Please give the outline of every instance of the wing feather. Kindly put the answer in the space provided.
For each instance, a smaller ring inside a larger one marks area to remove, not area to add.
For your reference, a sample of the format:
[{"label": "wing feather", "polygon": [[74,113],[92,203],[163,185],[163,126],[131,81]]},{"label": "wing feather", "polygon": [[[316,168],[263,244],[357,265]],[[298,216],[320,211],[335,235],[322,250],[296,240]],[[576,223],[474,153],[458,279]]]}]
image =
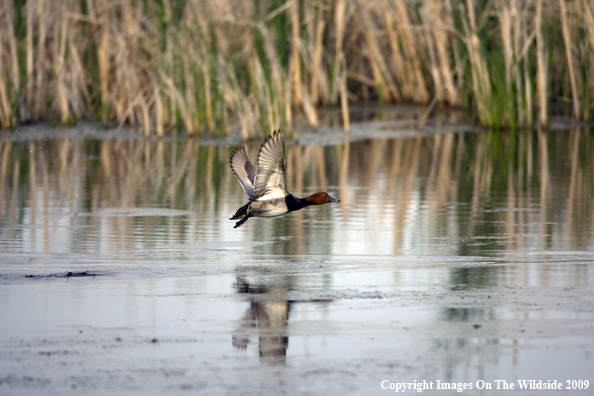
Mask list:
[{"label": "wing feather", "polygon": [[244,146],[240,146],[231,154],[230,161],[231,168],[245,191],[250,197],[254,197],[254,183],[256,172],[248,157]]},{"label": "wing feather", "polygon": [[285,174],[286,166],[285,151],[284,132],[282,129],[273,133],[265,142],[260,149],[257,160],[258,170],[257,168],[254,185],[254,199],[282,198],[288,195],[285,182]]}]

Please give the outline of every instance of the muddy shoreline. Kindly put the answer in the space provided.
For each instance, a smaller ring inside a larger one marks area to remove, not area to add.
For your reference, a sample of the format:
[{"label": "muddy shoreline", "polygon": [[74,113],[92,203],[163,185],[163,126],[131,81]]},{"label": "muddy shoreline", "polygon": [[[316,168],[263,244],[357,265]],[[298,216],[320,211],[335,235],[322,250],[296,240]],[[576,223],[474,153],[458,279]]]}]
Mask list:
[{"label": "muddy shoreline", "polygon": [[[161,277],[129,278],[97,271],[59,272],[3,284],[0,311],[17,322],[3,327],[0,350],[0,388],[3,394],[150,394],[256,394],[321,394],[328,391],[350,394],[382,394],[381,380],[407,380],[476,381],[480,372],[484,380],[544,379],[582,379],[591,374],[588,363],[594,359],[594,290],[590,287],[530,287],[511,284],[455,290],[436,281],[419,287],[396,288],[367,281],[352,287],[349,280],[368,275],[369,268],[322,268],[294,272],[293,277],[323,278],[330,272],[344,281],[329,287],[300,286],[286,279],[289,264],[279,259],[276,267],[265,272],[252,267],[242,271],[176,278],[174,273]],[[278,314],[286,308],[287,321],[282,325],[245,320],[243,310]],[[17,295],[29,300],[27,313],[11,305]],[[210,277],[213,285],[195,290],[187,289],[191,284],[200,284]],[[422,270],[415,268],[398,271],[404,278]],[[573,390],[555,394],[590,394]],[[464,394],[486,394],[475,390],[464,390]],[[237,339],[247,340],[243,346],[233,345]],[[451,372],[450,359],[459,360]],[[435,390],[425,394],[454,394]],[[112,309],[128,312],[113,316]],[[266,356],[266,350],[276,351],[276,355]],[[379,280],[383,269],[377,268]],[[520,394],[543,394],[525,391]],[[180,312],[180,306],[191,311]]]}]

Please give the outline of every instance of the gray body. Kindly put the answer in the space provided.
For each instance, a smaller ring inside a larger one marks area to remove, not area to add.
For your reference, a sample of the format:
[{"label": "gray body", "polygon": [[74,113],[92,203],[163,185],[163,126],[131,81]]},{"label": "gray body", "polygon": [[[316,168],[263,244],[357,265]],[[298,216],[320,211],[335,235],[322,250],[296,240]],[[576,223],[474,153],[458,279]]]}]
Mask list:
[{"label": "gray body", "polygon": [[251,200],[245,205],[239,208],[231,220],[241,220],[235,225],[234,229],[240,226],[244,223],[251,217],[259,217],[268,218],[280,216],[289,212],[301,209],[309,204],[303,199],[295,198],[292,194],[288,194],[286,197],[263,200]]},{"label": "gray body", "polygon": [[289,210],[284,198],[279,198],[275,199],[262,201],[255,201],[251,202],[249,208],[248,213],[253,217],[262,217],[266,218],[275,217],[285,214],[289,212]]}]

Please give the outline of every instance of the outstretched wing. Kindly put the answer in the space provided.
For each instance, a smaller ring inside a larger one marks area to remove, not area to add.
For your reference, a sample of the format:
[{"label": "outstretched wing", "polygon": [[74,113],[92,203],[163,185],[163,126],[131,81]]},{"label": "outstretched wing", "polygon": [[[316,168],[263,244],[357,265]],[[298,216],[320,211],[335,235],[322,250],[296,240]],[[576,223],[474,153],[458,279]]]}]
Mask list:
[{"label": "outstretched wing", "polygon": [[263,199],[282,198],[288,195],[285,183],[285,177],[286,161],[284,151],[284,130],[274,131],[274,132],[265,142],[260,149],[258,156],[257,163],[258,167],[254,184],[254,198],[259,199]]},{"label": "outstretched wing", "polygon": [[256,172],[247,155],[244,146],[241,146],[232,153],[230,159],[230,165],[235,175],[245,191],[250,197],[254,197],[254,181]]}]

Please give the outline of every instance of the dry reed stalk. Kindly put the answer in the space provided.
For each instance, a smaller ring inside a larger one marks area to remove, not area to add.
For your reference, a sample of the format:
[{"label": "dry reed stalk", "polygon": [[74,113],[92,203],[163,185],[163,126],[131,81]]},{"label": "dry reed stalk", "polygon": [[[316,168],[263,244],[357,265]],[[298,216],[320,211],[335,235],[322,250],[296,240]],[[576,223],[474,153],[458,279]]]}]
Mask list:
[{"label": "dry reed stalk", "polygon": [[[181,59],[182,69],[183,87],[185,103],[188,112],[191,119],[192,127],[192,131],[197,131],[199,127],[197,124],[198,122],[195,115],[197,114],[196,93],[196,89],[192,71],[190,66],[188,57],[184,57]],[[210,92],[210,80],[207,67],[203,62],[202,71],[204,78],[204,87],[207,121],[210,133],[213,131],[214,125],[211,103]],[[196,59],[197,57],[194,53],[192,58]],[[189,49],[185,49],[190,53]]]},{"label": "dry reed stalk", "polygon": [[[284,107],[285,115],[285,119],[286,125],[292,125],[293,117],[291,101],[291,90],[292,88],[290,84],[285,84],[284,97],[285,109]],[[314,126],[318,125],[317,111],[315,109],[315,105],[313,105],[311,100],[308,94],[307,97],[304,101],[308,104],[304,107],[311,106],[313,109],[313,116],[314,114],[313,122],[315,122]],[[307,92],[304,87],[301,90],[307,94]],[[293,133],[293,131],[290,132]]]},{"label": "dry reed stalk", "polygon": [[466,13],[464,13],[464,9],[461,5],[461,12],[466,15],[468,19],[462,18],[465,34],[465,41],[469,54],[471,70],[473,90],[476,97],[476,101],[479,117],[488,117],[491,111],[490,107],[492,103],[492,94],[488,68],[485,60],[481,53],[480,46],[480,42],[477,33],[477,25],[474,10],[474,5],[472,0],[466,0]]},{"label": "dry reed stalk", "polygon": [[[526,125],[532,126],[533,122],[533,97],[531,81],[530,76],[529,64],[528,51],[524,51],[523,58],[524,91],[524,97],[525,101],[524,108],[526,109],[525,113],[525,117]],[[527,32],[527,23],[524,19],[522,22],[522,30],[521,34],[524,42],[527,42],[528,33]],[[520,91],[522,87],[518,87],[518,91]],[[530,151],[528,155],[531,155]]]},{"label": "dry reed stalk", "polygon": [[328,79],[323,67],[322,62],[323,50],[324,52],[323,44],[324,32],[326,25],[325,18],[321,15],[324,11],[318,10],[316,14],[315,36],[314,47],[312,58],[313,78],[312,77],[311,92],[312,102],[317,105],[321,103],[325,105],[329,104],[329,90]]},{"label": "dry reed stalk", "polygon": [[302,67],[309,70],[309,73],[304,70],[301,81],[305,88],[309,91],[311,96],[313,84],[312,58],[314,52],[316,36],[315,30],[316,28],[316,15],[318,14],[316,4],[303,4],[302,10],[303,14],[301,18],[301,26],[302,36],[299,47],[302,64]]},{"label": "dry reed stalk", "polygon": [[61,13],[61,25],[56,24],[54,35],[60,40],[55,40],[55,44],[59,46],[55,51],[58,55],[57,59],[54,62],[54,71],[56,78],[56,88],[57,104],[61,123],[65,124],[70,119],[68,100],[68,94],[65,82],[65,67],[66,45],[68,21],[65,11],[68,7],[67,1]]},{"label": "dry reed stalk", "polygon": [[11,114],[9,106],[8,101],[4,79],[5,74],[3,70],[3,48],[2,37],[0,34],[0,125],[4,129],[8,129],[11,125]]},{"label": "dry reed stalk", "polygon": [[168,93],[171,100],[171,103],[175,103],[181,115],[182,121],[185,127],[188,134],[192,134],[195,132],[193,128],[193,123],[189,113],[182,95],[175,85],[172,79],[168,76],[162,75],[161,78],[165,83],[168,89]]},{"label": "dry reed stalk", "polygon": [[20,94],[20,87],[19,64],[18,66],[19,59],[17,53],[17,45],[14,28],[14,17],[15,19],[13,2],[9,2],[5,3],[7,8],[4,12],[6,20],[7,18],[6,25],[7,35],[6,37],[8,44],[11,62],[6,63],[10,65],[11,87],[11,93],[14,97],[18,98]]},{"label": "dry reed stalk", "polygon": [[[378,64],[374,59],[376,59],[375,53],[367,51],[365,53],[367,59],[369,59],[373,78],[371,86],[374,87],[377,92],[378,100],[380,104],[386,103],[390,103],[390,96],[388,91],[386,88],[387,84],[383,77],[382,78],[382,73]],[[337,84],[340,84],[340,82],[337,78]]]},{"label": "dry reed stalk", "polygon": [[139,101],[139,107],[141,115],[140,118],[140,124],[144,135],[146,136],[150,135],[151,131],[151,123],[149,113],[149,104],[142,95]]},{"label": "dry reed stalk", "polygon": [[340,95],[341,107],[343,122],[344,129],[347,134],[350,132],[350,122],[348,104],[348,98],[346,82],[346,71],[347,69],[345,61],[343,57],[341,64],[342,64],[340,76],[339,80],[340,82]]},{"label": "dry reed stalk", "polygon": [[[263,23],[258,23],[257,28],[261,33],[264,43],[264,49],[268,65],[272,76],[272,80],[269,86],[262,65],[256,54],[254,54],[257,66],[256,71],[257,76],[251,78],[258,88],[259,100],[266,108],[265,112],[268,117],[269,124],[266,129],[271,130],[280,126],[282,110],[286,108],[284,105],[285,97],[284,91],[287,78],[280,64],[276,51],[276,47],[270,32]],[[291,76],[291,69],[287,72]]]},{"label": "dry reed stalk", "polygon": [[334,72],[333,71],[334,80],[331,85],[330,100],[335,103],[338,92],[336,81],[336,79],[343,56],[343,43],[345,27],[346,11],[346,7],[345,0],[337,0],[334,4],[334,23],[336,40],[335,45],[334,62],[333,66]]},{"label": "dry reed stalk", "polygon": [[219,61],[221,65],[219,69],[219,77],[222,82],[222,90],[228,107],[235,113],[239,120],[241,136],[243,140],[247,140],[251,134],[251,114],[249,108],[249,104],[246,98],[242,95],[238,87],[236,76],[232,68],[227,66],[224,60],[220,57]]},{"label": "dry reed stalk", "polygon": [[[386,103],[390,102],[392,97],[398,101],[402,99],[399,91],[386,64],[379,40],[379,35],[375,26],[372,9],[365,3],[364,9],[357,15],[362,21],[364,34],[367,46],[369,62],[372,68],[374,80],[374,84],[378,89],[378,94],[382,95],[379,100]],[[387,88],[387,92],[384,88],[383,87]]]},{"label": "dry reed stalk", "polygon": [[[440,72],[432,34],[429,29],[424,29],[423,37],[426,44],[427,51],[429,56],[430,64],[429,68],[433,80],[434,96],[435,101],[442,103],[445,102],[444,85],[442,80],[442,76]],[[427,7],[423,7],[421,14],[425,25],[431,25],[432,19],[428,12]]]},{"label": "dry reed stalk", "polygon": [[477,69],[478,76],[482,90],[486,90],[490,97],[490,87],[488,69],[484,60],[480,52],[480,42],[477,34],[478,30],[475,15],[473,2],[470,0],[466,0],[471,33],[470,39],[472,51],[472,56],[474,59]]},{"label": "dry reed stalk", "polygon": [[539,127],[542,129],[546,128],[548,124],[547,84],[547,61],[546,50],[542,30],[542,4],[543,0],[537,0],[535,23],[536,39],[537,71],[536,82],[537,86],[538,116]]},{"label": "dry reed stalk", "polygon": [[506,89],[508,96],[512,91],[512,70],[514,67],[514,45],[512,37],[512,19],[510,7],[506,0],[499,0],[497,6],[498,17],[500,24],[501,37],[503,46],[503,51],[505,66],[505,77]]},{"label": "dry reed stalk", "polygon": [[264,108],[264,114],[259,114],[257,115],[267,117],[267,122],[266,129],[273,129],[277,126],[275,115],[271,107],[271,103],[269,88],[266,83],[266,80],[263,68],[257,54],[254,58],[254,68],[250,70],[253,74],[252,79],[255,83],[257,91],[256,92],[256,99]]},{"label": "dry reed stalk", "polygon": [[[588,61],[590,65],[594,65],[594,4],[587,0],[582,0],[581,4],[582,6],[584,21],[586,28],[589,45],[588,57]],[[589,83],[589,88],[590,92],[594,92],[594,70],[590,68],[589,74],[584,77]],[[590,113],[592,110],[592,103],[590,106],[586,107],[584,111],[584,119],[590,119]]]},{"label": "dry reed stalk", "polygon": [[45,24],[46,20],[44,9],[44,0],[37,0],[37,12],[38,28],[37,65],[36,88],[35,86],[36,93],[35,98],[37,98],[35,118],[39,118],[41,116],[45,106],[45,98],[46,92],[44,83],[44,79],[46,58],[45,54],[46,36],[46,28]]},{"label": "dry reed stalk", "polygon": [[283,81],[286,81],[282,68],[279,61],[276,50],[276,46],[269,30],[263,24],[259,24],[258,27],[264,39],[266,56],[267,60],[269,63],[272,76],[273,88],[280,89],[283,85]]},{"label": "dry reed stalk", "polygon": [[526,104],[522,102],[523,93],[522,84],[522,75],[520,71],[520,65],[522,62],[521,52],[522,48],[524,35],[521,27],[522,19],[518,5],[518,0],[510,0],[510,11],[511,23],[513,31],[513,49],[515,65],[512,78],[515,82],[517,115],[519,125],[524,126],[532,126],[531,117],[527,117],[527,113],[531,113],[531,108],[527,111]]},{"label": "dry reed stalk", "polygon": [[10,98],[7,85],[10,83],[10,70],[7,70],[11,63],[7,61],[10,57],[6,58],[4,54],[5,40],[10,42],[10,36],[14,34],[14,30],[9,28],[8,24],[2,19],[10,18],[10,6],[7,2],[0,5],[0,22],[4,28],[0,28],[0,127],[7,129],[12,125],[12,112],[10,106]]},{"label": "dry reed stalk", "polygon": [[382,9],[384,18],[384,23],[387,31],[390,48],[390,59],[395,71],[396,77],[395,79],[399,86],[402,97],[405,100],[411,100],[414,92],[414,87],[412,87],[407,76],[401,48],[397,34],[394,27],[395,23],[393,19],[393,13],[386,0],[382,5]]},{"label": "dry reed stalk", "polygon": [[451,43],[450,46],[452,50],[453,54],[454,62],[454,67],[456,78],[456,89],[459,96],[459,100],[461,100],[460,96],[465,82],[463,77],[464,73],[465,64],[461,58],[457,34],[451,33],[453,32],[458,33],[458,31],[454,24],[453,17],[454,13],[454,9],[451,3],[451,0],[445,0],[444,3],[445,11],[447,15],[446,19],[451,30],[450,39]]},{"label": "dry reed stalk", "polygon": [[[99,77],[99,83],[101,104],[105,106],[109,101],[109,96],[110,52],[110,31],[109,12],[107,9],[107,0],[97,0],[100,14],[97,17],[100,25],[99,30],[99,44],[97,48],[98,71]],[[103,117],[107,117],[106,112]],[[89,0],[89,4],[93,3]]]},{"label": "dry reed stalk", "polygon": [[289,12],[291,24],[291,65],[292,71],[293,101],[296,106],[301,106],[302,99],[301,94],[302,94],[301,83],[301,62],[299,54],[300,32],[299,7],[299,0],[292,0],[289,8]]},{"label": "dry reed stalk", "polygon": [[405,1],[396,1],[395,4],[394,14],[396,18],[396,25],[399,30],[402,42],[403,53],[407,63],[407,70],[409,71],[411,80],[414,87],[414,102],[425,104],[429,102],[430,98],[422,68],[421,62],[421,58],[418,52],[417,47],[416,40],[414,36],[414,25],[409,16]]},{"label": "dry reed stalk", "polygon": [[211,132],[214,131],[214,119],[212,107],[211,89],[210,82],[210,75],[208,67],[204,61],[204,65],[202,70],[204,82],[204,93],[206,110],[206,114],[207,124]]},{"label": "dry reed stalk", "polygon": [[565,0],[559,0],[560,8],[562,33],[565,46],[569,76],[571,86],[574,112],[574,116],[578,121],[581,117],[581,108],[574,68],[574,62],[572,54],[572,44],[569,29],[565,4]]},{"label": "dry reed stalk", "polygon": [[34,79],[33,75],[34,71],[33,36],[33,19],[34,9],[32,0],[28,0],[25,6],[26,12],[26,70],[27,94],[25,99],[28,104],[28,108],[31,109],[31,101],[34,96]]},{"label": "dry reed stalk", "polygon": [[587,0],[582,0],[582,7],[583,13],[585,20],[585,24],[588,34],[588,38],[590,45],[590,55],[594,54],[594,4]]},{"label": "dry reed stalk", "polygon": [[117,48],[114,55],[114,62],[117,67],[114,67],[114,80],[115,86],[111,100],[113,101],[113,108],[115,112],[115,118],[121,126],[125,121],[124,114],[125,108],[125,104],[121,95],[131,91],[130,90],[126,83],[127,79],[122,76],[128,66],[125,61],[125,56],[124,52],[125,45],[122,41],[122,37],[116,34],[114,38],[116,42]]},{"label": "dry reed stalk", "polygon": [[164,133],[164,127],[165,123],[163,114],[164,108],[162,99],[162,95],[159,87],[153,82],[154,92],[155,114],[155,130],[158,137],[162,137]]},{"label": "dry reed stalk", "polygon": [[312,102],[306,89],[302,87],[302,94],[301,92],[303,110],[310,126],[317,127],[319,123],[318,115],[315,107]]},{"label": "dry reed stalk", "polygon": [[428,6],[427,15],[430,21],[429,26],[431,27],[429,31],[433,38],[439,64],[440,80],[444,89],[448,103],[453,106],[460,106],[460,101],[459,96],[454,84],[453,73],[451,69],[449,56],[448,55],[449,49],[448,45],[450,32],[454,30],[453,22],[444,11],[440,0],[428,0]]},{"label": "dry reed stalk", "polygon": [[[497,4],[497,14],[500,22],[501,38],[502,42],[505,68],[505,96],[503,99],[506,104],[506,115],[509,121],[513,122],[512,126],[521,125],[519,126],[530,125],[528,121],[532,117],[528,117],[523,99],[523,90],[522,75],[519,70],[522,65],[522,47],[526,45],[526,39],[522,32],[522,22],[520,12],[518,8],[517,0],[499,0]],[[527,63],[527,58],[523,60]],[[525,68],[529,65],[525,63]],[[516,94],[514,99],[514,90]]]},{"label": "dry reed stalk", "polygon": [[85,116],[86,108],[91,99],[89,94],[87,80],[88,82],[87,72],[84,65],[84,61],[79,51],[82,46],[79,41],[78,37],[75,33],[74,29],[68,29],[69,62],[70,69],[72,76],[70,80],[71,86],[70,90],[71,94],[70,107],[71,111],[75,117],[80,118]]}]

